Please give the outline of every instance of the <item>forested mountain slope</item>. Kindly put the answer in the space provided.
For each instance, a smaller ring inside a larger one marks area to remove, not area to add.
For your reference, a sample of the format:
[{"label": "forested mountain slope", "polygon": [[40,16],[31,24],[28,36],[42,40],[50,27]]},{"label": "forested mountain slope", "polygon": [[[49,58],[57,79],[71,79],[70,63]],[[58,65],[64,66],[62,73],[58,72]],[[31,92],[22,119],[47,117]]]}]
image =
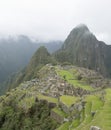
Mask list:
[{"label": "forested mountain slope", "polygon": [[111,47],[110,45],[106,45],[104,42],[98,41],[96,37],[90,32],[87,26],[83,24],[84,25],[79,25],[72,30],[67,38],[64,43],[61,49],[59,50],[55,53],[56,58],[61,62],[67,62],[67,61],[73,64],[78,66],[87,68],[95,70],[99,72],[105,76],[111,76],[111,59],[110,61],[111,55]]}]

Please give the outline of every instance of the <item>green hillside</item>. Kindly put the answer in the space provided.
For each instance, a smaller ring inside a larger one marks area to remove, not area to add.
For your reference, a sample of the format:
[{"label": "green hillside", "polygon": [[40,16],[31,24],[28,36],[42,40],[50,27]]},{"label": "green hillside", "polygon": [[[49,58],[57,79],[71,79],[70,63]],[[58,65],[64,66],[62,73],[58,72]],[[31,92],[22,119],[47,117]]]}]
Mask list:
[{"label": "green hillside", "polygon": [[[38,71],[39,75],[39,79],[37,78],[21,83],[18,87],[11,90],[11,91],[0,97],[0,130],[56,130],[90,130],[90,126],[95,126],[99,127],[103,130],[110,130],[111,124],[111,96],[110,80],[104,78],[96,72],[88,69],[77,67],[69,65],[65,66],[59,66],[61,65],[54,66],[50,64],[47,64]],[[102,83],[99,83],[100,79]],[[97,84],[101,86],[97,87]],[[90,73],[90,78],[88,77]],[[105,85],[103,87],[101,85]]]}]

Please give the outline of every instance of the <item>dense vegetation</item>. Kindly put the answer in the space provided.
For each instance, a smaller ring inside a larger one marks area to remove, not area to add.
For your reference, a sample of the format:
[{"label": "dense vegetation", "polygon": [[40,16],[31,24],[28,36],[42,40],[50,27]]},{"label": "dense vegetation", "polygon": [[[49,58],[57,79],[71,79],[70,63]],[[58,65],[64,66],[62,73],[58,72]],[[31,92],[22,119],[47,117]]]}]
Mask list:
[{"label": "dense vegetation", "polygon": [[[108,85],[105,87],[99,86],[99,88],[93,87],[90,85],[96,82],[98,83],[102,77],[98,73],[91,70],[86,69],[78,67],[70,66],[71,65],[61,67],[59,66],[44,65],[39,71],[39,80],[30,81],[20,84],[19,87],[13,89],[5,95],[0,97],[0,129],[3,130],[37,130],[35,129],[42,130],[55,130],[53,129],[62,130],[68,130],[70,127],[70,130],[89,130],[91,126],[95,125],[105,130],[110,130],[110,126],[111,122],[110,117],[110,107],[111,99],[110,101],[111,92],[111,88],[106,88],[110,85],[105,78],[102,82],[102,86],[103,84]],[[57,90],[59,97],[56,97],[49,95],[55,91],[57,87],[59,87],[59,84],[63,85],[63,83],[67,84],[67,87],[64,86],[62,93],[64,94],[59,95],[61,88]],[[78,96],[75,96],[69,93],[64,93],[71,84],[75,90],[78,89],[79,91]],[[82,89],[91,93],[85,95],[84,92],[82,97],[81,95]],[[53,89],[53,81],[58,82],[58,86],[54,87]],[[49,103],[55,103],[54,107],[50,107]],[[50,76],[56,79],[50,79]],[[90,73],[90,82],[88,82],[89,78]],[[104,120],[102,117],[105,117],[105,122]],[[55,115],[50,114],[53,112]],[[78,107],[73,107],[77,105]],[[66,121],[63,120],[66,119]],[[44,49],[46,48],[41,48]],[[42,80],[42,85],[41,83]]]},{"label": "dense vegetation", "polygon": [[25,90],[20,91],[22,90],[16,89],[18,90],[12,91],[14,92],[7,93],[7,95],[0,98],[1,103],[0,104],[0,130],[38,130],[36,129],[43,130],[54,130],[57,126],[57,122],[50,118],[50,110],[51,110],[48,106],[46,102],[40,102],[36,100],[36,96],[31,96],[31,93]]}]

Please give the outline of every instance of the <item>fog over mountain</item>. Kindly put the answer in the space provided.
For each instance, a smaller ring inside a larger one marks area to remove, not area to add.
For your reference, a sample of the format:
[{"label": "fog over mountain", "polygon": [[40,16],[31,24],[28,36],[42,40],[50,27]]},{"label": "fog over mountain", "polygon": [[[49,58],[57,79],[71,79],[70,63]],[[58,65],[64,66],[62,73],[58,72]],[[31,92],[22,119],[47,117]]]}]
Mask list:
[{"label": "fog over mountain", "polygon": [[0,36],[17,35],[23,34],[26,35],[30,36],[31,38],[38,39],[46,41],[47,40],[64,40],[67,36],[71,29],[80,23],[85,23],[89,28],[96,36],[100,40],[102,40],[106,42],[106,44],[111,44],[111,30],[110,26],[111,20],[111,1],[109,0],[57,0],[27,0],[9,0],[11,1],[5,0],[1,0],[0,3]]},{"label": "fog over mountain", "polygon": [[24,68],[28,63],[30,59],[34,53],[37,49],[38,47],[42,46],[46,46],[46,47],[50,53],[51,53],[55,51],[61,47],[62,43],[61,41],[53,41],[41,43],[39,42],[34,42],[28,37],[24,35],[21,35],[17,37],[16,38],[12,37],[5,39],[0,39],[0,82],[1,82],[7,79],[9,75],[19,70]]},{"label": "fog over mountain", "polygon": [[77,26],[70,32],[70,33],[66,39],[61,49],[56,52],[55,54],[57,58],[60,62],[67,62],[67,61],[73,64],[78,66],[87,68],[92,69],[93,69],[99,72],[105,76],[111,76],[111,64],[110,60],[111,56],[111,45],[106,45],[105,42],[101,41],[98,40],[94,34],[90,31],[86,25],[82,24],[81,24]]}]

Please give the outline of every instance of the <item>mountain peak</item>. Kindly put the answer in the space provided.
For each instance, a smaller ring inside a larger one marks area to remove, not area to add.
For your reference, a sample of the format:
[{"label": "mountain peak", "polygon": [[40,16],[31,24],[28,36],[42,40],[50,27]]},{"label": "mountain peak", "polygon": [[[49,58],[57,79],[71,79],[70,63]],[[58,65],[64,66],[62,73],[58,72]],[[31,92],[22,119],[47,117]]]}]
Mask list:
[{"label": "mountain peak", "polygon": [[82,24],[77,25],[75,28],[82,29],[89,31],[89,30],[87,26],[88,25]]},{"label": "mountain peak", "polygon": [[90,33],[89,29],[88,28],[85,24],[80,24],[76,26],[71,32],[72,33],[81,33],[79,32],[83,33],[87,33],[85,32]]},{"label": "mountain peak", "polygon": [[[89,31],[88,27],[84,24],[80,24],[74,28],[70,33],[69,35],[65,41],[64,46],[63,44],[63,48],[67,48],[68,46],[68,49],[70,45],[76,45],[80,43],[83,44],[85,42],[86,43],[90,43],[91,39],[96,40],[96,37]],[[80,41],[82,42],[77,42]]]},{"label": "mountain peak", "polygon": [[[60,51],[62,51],[59,53],[63,55],[61,59],[57,54],[59,60],[63,59],[62,62],[67,61],[75,65],[84,67],[96,70],[97,71],[98,71],[105,76],[111,75],[110,74],[111,72],[111,70],[109,74],[109,70],[111,63],[107,60],[110,59],[110,52],[109,52],[111,48],[108,49],[108,46],[104,44],[103,43],[98,41],[96,37],[91,33],[86,25],[82,24],[76,26],[70,33],[64,43]],[[108,50],[108,54],[107,52]],[[64,55],[64,59],[63,57]]]}]

